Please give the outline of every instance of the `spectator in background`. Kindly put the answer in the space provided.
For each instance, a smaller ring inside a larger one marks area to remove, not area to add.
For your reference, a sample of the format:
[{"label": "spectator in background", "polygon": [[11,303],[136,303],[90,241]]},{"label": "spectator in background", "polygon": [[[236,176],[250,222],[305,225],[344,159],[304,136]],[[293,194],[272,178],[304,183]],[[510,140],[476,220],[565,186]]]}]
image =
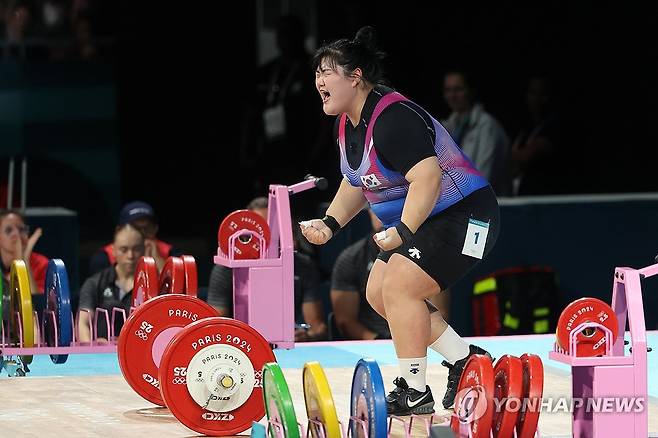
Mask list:
[{"label": "spectator in background", "polygon": [[[2,262],[2,280],[5,286],[3,291],[9,291],[10,270],[13,260],[24,260],[28,269],[31,292],[34,296],[43,294],[46,274],[49,258],[32,250],[42,234],[41,228],[37,228],[33,234],[29,235],[29,228],[26,224],[24,217],[18,210],[9,210],[0,210],[0,255]],[[8,302],[6,307],[2,308],[9,308]]]},{"label": "spectator in background", "polygon": [[444,78],[443,91],[445,99],[451,111],[450,117],[442,122],[456,143],[471,160],[475,166],[487,179],[498,196],[509,195],[511,190],[511,181],[509,173],[509,140],[503,128],[495,118],[485,111],[482,105],[476,102],[476,94],[471,78],[463,71],[449,71]]},{"label": "spectator in background", "polygon": [[[243,167],[250,169],[257,175],[264,175],[266,179],[255,179],[255,192],[264,192],[271,183],[289,183],[290,177],[295,178],[288,170],[287,164],[291,153],[295,152],[301,168],[314,172],[321,169],[311,169],[309,163],[326,150],[326,139],[330,132],[330,122],[323,117],[321,112],[313,106],[317,95],[312,85],[307,79],[313,75],[310,65],[310,57],[305,48],[305,25],[301,19],[293,15],[287,15],[279,18],[276,25],[276,44],[279,53],[276,57],[261,67],[257,74],[256,94],[247,99],[248,103],[243,110],[240,159]],[[325,126],[326,130],[322,131],[319,126]]]},{"label": "spectator in background", "polygon": [[[112,245],[112,265],[105,268],[85,280],[80,291],[79,306],[79,330],[78,337],[81,342],[90,342],[92,335],[89,328],[89,324],[96,308],[106,309],[111,318],[113,308],[122,308],[128,313],[132,304],[132,293],[135,271],[138,260],[145,254],[145,237],[137,228],[127,221],[116,228]],[[108,330],[103,320],[99,320],[97,325],[98,329],[97,337],[101,340],[107,340]],[[123,321],[119,318],[114,328],[115,335],[119,334]]]},{"label": "spectator in background", "polygon": [[[129,223],[143,234],[145,238],[145,249],[144,256],[154,257],[159,271],[161,271],[168,256],[180,256],[182,253],[172,247],[172,245],[158,239],[157,234],[159,227],[156,214],[150,205],[141,201],[135,201],[125,205],[120,212],[118,225],[122,226]],[[110,243],[97,251],[92,257],[90,261],[90,274],[95,273],[115,264],[114,249],[114,245]]]},{"label": "spectator in background", "polygon": [[4,34],[2,35],[6,40],[7,45],[4,45],[3,57],[24,59],[26,56],[25,39],[30,35],[33,14],[29,6],[28,2],[21,0],[8,0],[2,3],[2,9],[4,25]]},{"label": "spectator in background", "polygon": [[[369,233],[367,236],[349,246],[340,253],[333,267],[330,293],[335,323],[342,338],[365,340],[391,338],[390,331],[387,321],[372,308],[366,298],[366,287],[370,271],[379,253],[379,248]],[[368,210],[372,225],[373,232],[382,231],[383,225],[374,213],[369,209]]]},{"label": "spectator in background", "polygon": [[[327,333],[327,329],[320,290],[321,276],[314,262],[308,255],[295,251],[294,258],[294,288],[295,318],[298,323],[304,323],[308,325],[307,329],[299,327],[295,330],[295,342],[325,340]],[[233,305],[233,288],[232,269],[221,265],[213,265],[211,272],[208,289],[208,303],[214,307],[221,315],[219,316],[232,317]],[[266,218],[268,210],[268,197],[259,197],[254,199],[247,205],[247,209],[251,210]]]},{"label": "spectator in background", "polygon": [[[109,41],[99,41],[97,31],[103,31],[103,23],[117,23],[113,3],[99,0],[41,0],[37,1],[21,0],[0,0],[0,40],[3,40],[3,57],[8,58],[15,58],[23,60],[38,60],[59,61],[72,59],[93,60],[105,55],[102,51]],[[106,25],[105,35],[113,35],[115,31],[112,26]]]},{"label": "spectator in background", "polygon": [[87,13],[79,13],[73,22],[73,36],[75,41],[76,51],[76,55],[80,58],[86,61],[92,60],[98,56],[98,49],[94,41],[92,33],[92,23],[90,18]]},{"label": "spectator in background", "polygon": [[522,127],[516,137],[512,146],[511,154],[513,178],[513,195],[533,195],[558,193],[557,180],[554,176],[555,163],[561,135],[559,119],[552,105],[552,93],[550,80],[544,76],[533,76],[528,83],[526,93],[527,116]]},{"label": "spectator in background", "polygon": [[35,12],[36,24],[36,36],[41,39],[46,39],[59,42],[54,44],[47,44],[44,48],[46,57],[52,61],[57,61],[65,59],[69,56],[70,49],[69,44],[63,42],[64,40],[71,37],[71,29],[69,5],[67,1],[61,0],[45,0],[37,5]]}]

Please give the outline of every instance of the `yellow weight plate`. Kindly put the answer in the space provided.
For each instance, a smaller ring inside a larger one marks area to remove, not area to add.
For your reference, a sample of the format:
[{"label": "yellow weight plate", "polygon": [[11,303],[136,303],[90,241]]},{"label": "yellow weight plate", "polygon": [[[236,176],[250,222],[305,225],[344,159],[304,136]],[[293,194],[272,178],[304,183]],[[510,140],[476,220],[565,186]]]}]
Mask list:
[{"label": "yellow weight plate", "polygon": [[[326,376],[321,366],[317,361],[305,363],[303,371],[303,385],[306,409],[308,418],[322,422],[325,426],[326,434],[326,438],[341,438],[341,433],[333,397]],[[309,425],[313,438],[319,438],[319,434],[315,427]]]},{"label": "yellow weight plate", "polygon": [[[13,260],[10,271],[10,330],[12,341],[18,345],[19,339],[18,322],[16,312],[19,312],[22,326],[22,347],[27,348],[34,347],[34,323],[31,293],[29,277],[26,265],[23,260]],[[21,359],[26,364],[32,363],[32,356],[22,356]]]}]

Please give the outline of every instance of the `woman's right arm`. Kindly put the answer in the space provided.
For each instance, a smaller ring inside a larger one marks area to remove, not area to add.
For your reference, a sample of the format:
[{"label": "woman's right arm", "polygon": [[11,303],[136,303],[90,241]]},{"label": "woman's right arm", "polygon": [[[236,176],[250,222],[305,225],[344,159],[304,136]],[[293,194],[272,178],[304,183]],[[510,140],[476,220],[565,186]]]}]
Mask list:
[{"label": "woman's right arm", "polygon": [[[343,179],[335,196],[326,212],[326,216],[331,216],[341,228],[347,224],[351,219],[359,213],[367,203],[366,199],[361,188],[352,186],[346,179]],[[321,218],[300,223],[302,234],[306,237],[309,242],[318,245],[326,243],[333,235],[332,231]]]},{"label": "woman's right arm", "polygon": [[367,203],[362,187],[353,187],[344,177],[338,190],[326,212],[326,215],[334,217],[341,227],[345,226],[350,220],[360,212]]}]

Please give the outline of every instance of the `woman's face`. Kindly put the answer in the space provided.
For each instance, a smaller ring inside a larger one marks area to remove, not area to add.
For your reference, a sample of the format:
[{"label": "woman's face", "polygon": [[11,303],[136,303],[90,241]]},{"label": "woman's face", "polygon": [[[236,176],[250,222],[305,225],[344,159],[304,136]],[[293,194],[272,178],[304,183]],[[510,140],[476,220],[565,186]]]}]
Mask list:
[{"label": "woman's face", "polygon": [[470,90],[461,74],[451,73],[444,78],[444,97],[451,111],[460,112],[464,112],[469,110],[471,106],[471,101]]},{"label": "woman's face", "polygon": [[315,73],[315,85],[321,97],[324,111],[327,115],[337,115],[344,112],[348,112],[353,99],[356,94],[358,82],[354,77],[346,76],[344,71],[341,67],[337,66],[333,68],[325,58],[320,64]]},{"label": "woman's face", "polygon": [[28,231],[27,227],[20,217],[12,213],[3,217],[0,223],[0,248],[6,251],[12,251],[15,249],[18,239],[21,239],[23,246],[27,243]]},{"label": "woman's face", "polygon": [[113,244],[113,250],[117,265],[121,265],[125,270],[127,272],[134,272],[137,262],[144,254],[144,238],[137,230],[131,227],[125,227],[116,234]]}]

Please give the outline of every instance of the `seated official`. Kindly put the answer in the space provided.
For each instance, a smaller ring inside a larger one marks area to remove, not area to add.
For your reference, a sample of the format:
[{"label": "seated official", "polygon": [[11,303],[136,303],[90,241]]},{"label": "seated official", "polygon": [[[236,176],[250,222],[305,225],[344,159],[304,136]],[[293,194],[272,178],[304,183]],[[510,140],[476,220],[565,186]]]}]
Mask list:
[{"label": "seated official", "polygon": [[[130,224],[126,223],[117,227],[114,236],[112,247],[113,256],[116,260],[115,264],[106,268],[86,279],[80,291],[78,341],[83,342],[89,342],[92,337],[89,323],[94,317],[96,308],[106,309],[111,322],[113,308],[120,308],[125,310],[127,316],[132,304],[132,292],[136,265],[145,252],[144,237],[139,230]],[[108,328],[103,316],[97,323],[98,332],[97,337],[100,342],[108,339]],[[115,337],[119,334],[123,321],[119,318],[115,323],[114,331]]]}]

